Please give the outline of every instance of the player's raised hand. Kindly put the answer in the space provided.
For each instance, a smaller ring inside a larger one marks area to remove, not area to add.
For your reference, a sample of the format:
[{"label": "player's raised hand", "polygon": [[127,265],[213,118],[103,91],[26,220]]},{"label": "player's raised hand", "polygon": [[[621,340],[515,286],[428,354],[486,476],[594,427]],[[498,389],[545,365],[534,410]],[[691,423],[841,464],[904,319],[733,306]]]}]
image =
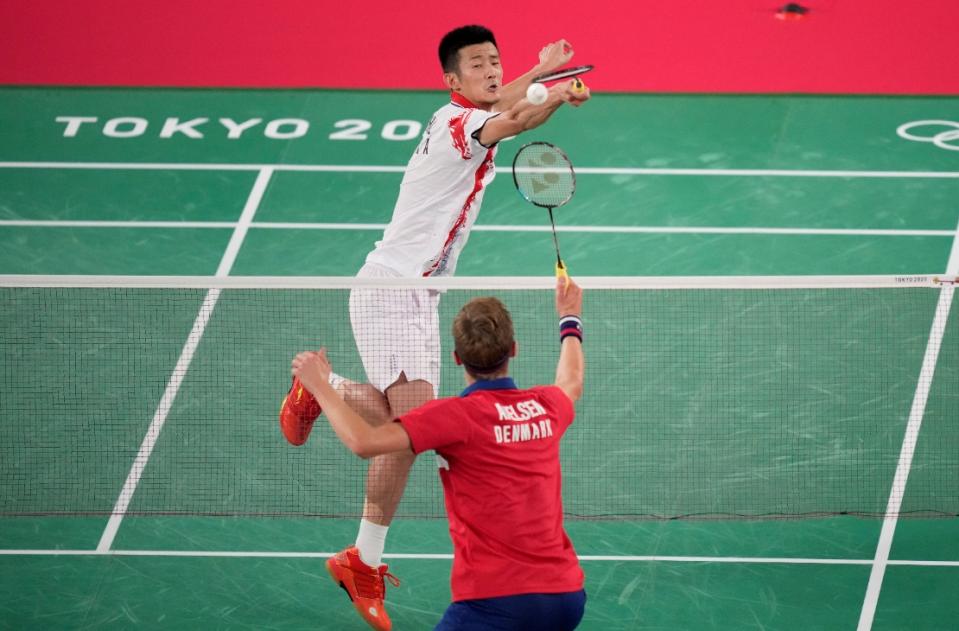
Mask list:
[{"label": "player's raised hand", "polygon": [[576,77],[566,82],[560,83],[553,86],[558,92],[563,100],[573,107],[579,107],[591,98],[591,91],[580,78]]},{"label": "player's raised hand", "polygon": [[331,365],[326,355],[326,349],[322,347],[321,351],[307,351],[297,354],[292,361],[291,372],[312,392],[317,384],[328,382],[329,376],[332,370]]},{"label": "player's raised hand", "polygon": [[563,38],[555,42],[551,42],[542,48],[539,54],[540,71],[544,73],[553,71],[567,64],[574,55],[574,51],[571,44]]},{"label": "player's raised hand", "polygon": [[572,315],[580,317],[582,313],[582,289],[570,278],[557,278],[556,293],[556,305],[557,313],[560,317]]}]

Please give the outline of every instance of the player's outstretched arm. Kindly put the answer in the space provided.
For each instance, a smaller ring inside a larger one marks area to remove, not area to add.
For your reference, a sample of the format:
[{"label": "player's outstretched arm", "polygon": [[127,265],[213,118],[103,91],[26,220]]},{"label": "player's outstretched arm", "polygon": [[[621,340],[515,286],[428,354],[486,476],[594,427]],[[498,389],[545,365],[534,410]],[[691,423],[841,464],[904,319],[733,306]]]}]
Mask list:
[{"label": "player's outstretched arm", "polygon": [[412,449],[409,436],[399,423],[388,423],[375,427],[370,425],[351,408],[339,395],[329,383],[331,368],[324,348],[317,352],[311,351],[299,353],[292,361],[292,372],[315,398],[322,408],[337,436],[353,453],[362,458],[367,458],[381,454]]},{"label": "player's outstretched arm", "polygon": [[582,290],[571,278],[567,284],[566,278],[557,278],[556,297],[556,309],[561,321],[561,329],[564,329],[559,360],[557,366],[555,385],[561,388],[573,402],[582,396],[584,379],[585,363],[581,342],[582,330],[581,325],[582,303]]},{"label": "player's outstretched arm", "polygon": [[580,91],[574,78],[568,81],[556,84],[549,88],[547,99],[543,104],[535,105],[523,98],[512,107],[486,122],[480,132],[478,139],[481,144],[488,147],[505,138],[511,137],[542,125],[564,102],[577,108],[590,99],[590,89],[584,85]]},{"label": "player's outstretched arm", "polygon": [[552,72],[566,65],[575,54],[571,44],[563,38],[544,46],[539,53],[539,62],[528,71],[502,87],[500,91],[501,96],[495,111],[503,111],[507,110],[524,98],[528,87],[536,76]]}]

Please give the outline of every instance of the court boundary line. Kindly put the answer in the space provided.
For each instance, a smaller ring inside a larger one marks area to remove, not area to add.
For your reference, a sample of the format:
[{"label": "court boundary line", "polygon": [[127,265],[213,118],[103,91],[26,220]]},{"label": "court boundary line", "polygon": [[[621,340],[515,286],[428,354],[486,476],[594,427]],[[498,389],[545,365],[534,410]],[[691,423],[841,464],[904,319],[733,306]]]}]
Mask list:
[{"label": "court boundary line", "polygon": [[[53,549],[0,549],[0,556],[97,556],[223,558],[329,558],[336,552],[248,551],[215,551],[141,550],[127,549],[113,550]],[[654,562],[709,563],[778,564],[807,565],[854,565],[863,566],[872,565],[873,559],[848,559],[826,558],[724,556],[639,555],[578,555],[579,561],[604,562]],[[383,557],[389,559],[414,560],[453,560],[453,553],[385,553]],[[911,560],[889,560],[887,565],[915,567],[959,567],[959,561]]]},{"label": "court boundary line", "polygon": [[[163,428],[177,396],[180,386],[185,378],[222,290],[218,288],[210,288],[206,294],[169,379],[123,485],[97,546],[97,552],[105,552],[110,550]],[[218,266],[215,277],[220,278],[228,276],[257,209],[260,204],[273,173],[271,169],[263,169],[259,173],[251,190],[236,227]]]},{"label": "court boundary line", "polygon": [[[285,172],[329,172],[404,173],[407,165],[347,165],[240,163],[162,163],[37,161],[0,161],[0,169],[84,169],[107,170],[183,170],[206,171],[260,171],[264,169]],[[577,167],[576,174],[591,175],[651,175],[676,176],[774,177],[828,177],[851,178],[936,178],[959,179],[959,171],[833,170],[767,169],[673,168],[617,167]]]},{"label": "court boundary line", "polygon": [[[942,286],[933,319],[901,448],[900,455],[894,475],[886,510],[856,631],[871,631],[886,569],[890,563],[889,558],[900,511],[906,488],[926,406],[935,375],[935,371],[953,300],[955,284]],[[959,225],[957,225],[946,269],[947,274],[959,273]]]},{"label": "court boundary line", "polygon": [[[685,226],[587,226],[568,225],[556,227],[556,231],[566,233],[659,234],[718,234],[842,236],[885,236],[900,237],[909,236],[954,238],[955,231],[948,229],[817,228],[735,227]],[[0,219],[0,227],[82,228],[171,229],[227,229],[239,227],[239,222],[219,221],[133,220],[66,220]],[[360,231],[381,231],[386,229],[387,223],[313,222],[249,222],[244,229]],[[518,225],[490,224],[473,226],[472,230],[480,232],[551,232],[551,227],[543,225]]]}]

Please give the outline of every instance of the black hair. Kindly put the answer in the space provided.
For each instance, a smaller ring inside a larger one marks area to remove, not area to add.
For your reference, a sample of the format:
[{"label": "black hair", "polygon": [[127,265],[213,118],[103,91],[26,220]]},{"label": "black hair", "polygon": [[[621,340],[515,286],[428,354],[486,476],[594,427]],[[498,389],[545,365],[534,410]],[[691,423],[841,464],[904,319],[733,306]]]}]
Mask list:
[{"label": "black hair", "polygon": [[442,39],[439,46],[439,59],[444,72],[458,72],[459,51],[467,46],[489,42],[498,48],[493,32],[485,27],[478,25],[467,25],[455,29],[447,33]]}]

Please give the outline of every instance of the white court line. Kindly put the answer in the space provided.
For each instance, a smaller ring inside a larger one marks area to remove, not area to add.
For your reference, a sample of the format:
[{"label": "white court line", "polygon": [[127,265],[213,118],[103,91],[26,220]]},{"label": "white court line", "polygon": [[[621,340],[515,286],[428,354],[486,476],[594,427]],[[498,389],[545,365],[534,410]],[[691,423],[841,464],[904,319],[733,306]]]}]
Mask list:
[{"label": "white court line", "polygon": [[[854,236],[911,236],[954,237],[956,233],[952,230],[918,229],[878,229],[723,227],[696,226],[686,227],[656,226],[557,226],[557,232],[570,233],[659,234],[736,234],[779,235]],[[237,228],[238,222],[103,220],[17,220],[0,220],[0,226],[67,228],[121,228],[222,229]],[[262,222],[248,222],[245,228],[266,229],[312,230],[356,230],[383,231],[388,225],[384,223]],[[472,231],[487,232],[549,232],[551,227],[544,225],[474,225]]]},{"label": "white court line", "polygon": [[[955,285],[944,285],[941,290],[927,344],[893,482],[865,596],[857,631],[869,631],[872,627],[886,568],[891,563],[889,556],[901,506],[905,491],[929,393],[933,380],[936,365],[947,323],[955,289]],[[956,274],[959,270],[959,226],[957,226],[952,247],[946,269],[947,274]]]},{"label": "white court line", "polygon": [[959,224],[957,227],[955,234],[946,269],[946,273],[953,275],[959,275]]},{"label": "white court line", "polygon": [[170,410],[204,332],[221,290],[212,288],[207,293],[171,375],[117,500],[97,547],[98,552],[109,551],[137,487]]},{"label": "white court line", "polygon": [[[142,557],[227,558],[313,558],[324,559],[333,556],[334,552],[200,551],[158,550],[102,550],[50,549],[0,549],[0,556],[92,556],[101,555]],[[578,555],[580,561],[605,562],[666,562],[691,563],[770,564],[835,565],[870,565],[874,562],[870,559],[796,558],[788,557],[749,557],[634,555]],[[454,556],[449,553],[386,553],[382,557],[390,559],[427,560],[451,560]],[[959,567],[959,561],[901,560],[889,561],[888,565],[936,567]]]},{"label": "white court line", "polygon": [[241,246],[244,240],[268,185],[273,174],[273,169],[263,168],[259,173],[230,240],[215,276],[220,277],[228,276]]},{"label": "white court line", "polygon": [[[208,290],[148,428],[97,547],[98,552],[109,552],[114,540],[177,395],[180,386],[185,377],[222,290],[213,288]],[[263,169],[259,173],[216,272],[216,277],[228,276],[237,255],[272,175],[272,169]]]},{"label": "white court line", "polygon": [[[849,235],[872,236],[929,236],[952,237],[956,233],[951,230],[914,229],[868,229],[794,228],[740,227],[716,227],[700,226],[682,227],[660,226],[570,226],[556,226],[556,232],[574,233],[703,234],[770,234],[793,235]],[[297,223],[257,222],[253,227],[271,229],[369,230],[384,230],[388,224],[332,223]],[[476,224],[471,230],[481,232],[550,232],[551,228],[546,225],[488,225]]]},{"label": "white court line", "polygon": [[346,172],[405,173],[406,166],[321,165],[302,165],[219,163],[124,163],[102,162],[0,162],[0,168],[47,169],[81,169],[104,170],[175,170],[198,171],[262,171],[267,168],[276,171]]},{"label": "white court line", "polygon": [[[377,165],[316,165],[217,163],[140,163],[106,162],[24,161],[0,161],[0,168],[45,169],[143,170],[245,171],[261,171],[265,169],[292,172],[350,172],[403,173],[407,166]],[[889,171],[841,170],[743,169],[693,168],[627,168],[578,167],[575,173],[594,175],[640,175],[695,176],[760,177],[824,177],[857,178],[959,178],[959,171]],[[499,170],[507,170],[508,166],[498,165]]]},{"label": "white court line", "polygon": [[210,228],[231,229],[237,226],[237,222],[205,221],[165,221],[143,220],[37,220],[7,219],[0,221],[0,226],[23,227],[79,228],[132,228],[136,229],[145,228]]},{"label": "white court line", "polygon": [[656,175],[679,176],[716,176],[739,177],[798,177],[853,178],[959,178],[959,172],[927,171],[880,171],[858,170],[804,170],[782,169],[724,169],[690,168],[581,168],[575,167],[576,174],[606,175]]}]

